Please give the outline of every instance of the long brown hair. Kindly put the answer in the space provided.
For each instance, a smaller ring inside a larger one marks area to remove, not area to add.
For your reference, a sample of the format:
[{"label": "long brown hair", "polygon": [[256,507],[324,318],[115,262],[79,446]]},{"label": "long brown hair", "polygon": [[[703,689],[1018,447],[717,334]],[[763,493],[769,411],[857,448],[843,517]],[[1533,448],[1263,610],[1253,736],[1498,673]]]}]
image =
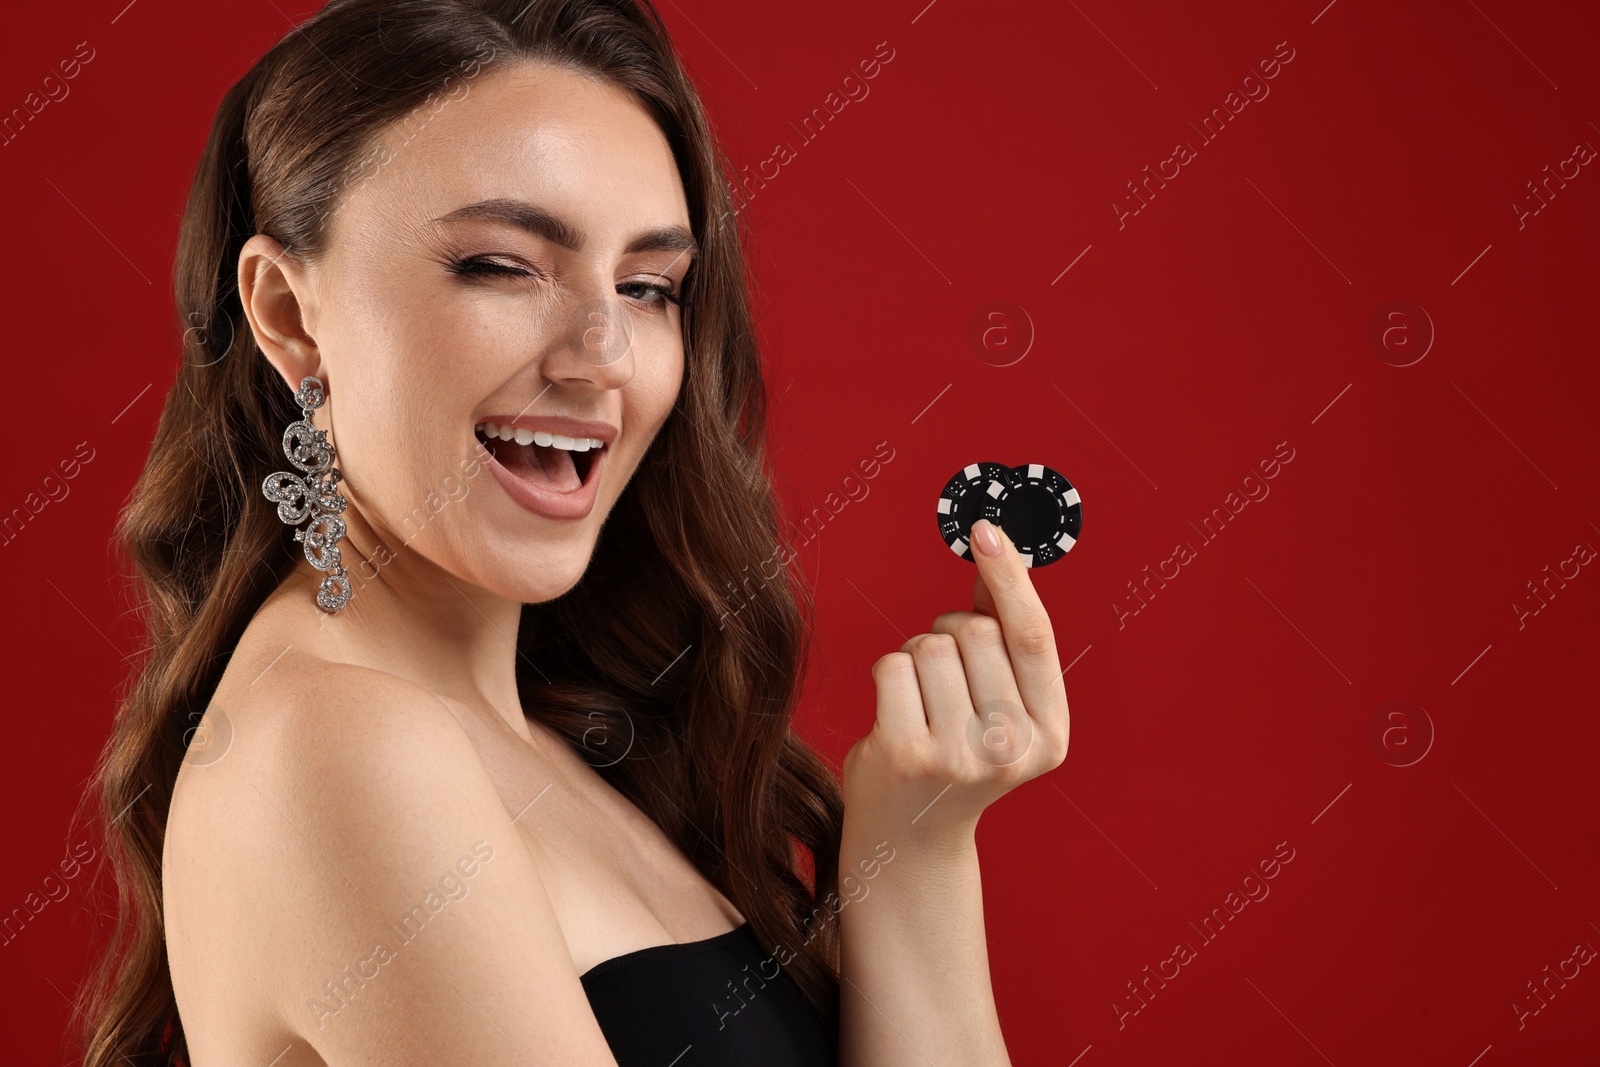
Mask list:
[{"label": "long brown hair", "polygon": [[519,685],[526,711],[567,738],[739,908],[764,944],[797,952],[786,968],[828,1031],[838,1034],[838,924],[833,909],[819,904],[836,891],[843,804],[837,775],[791,728],[808,654],[810,594],[797,572],[771,562],[793,558],[777,515],[765,440],[767,398],[748,303],[743,253],[722,157],[700,103],[649,0],[335,0],[285,36],[224,95],[190,191],[174,271],[184,353],[146,464],[117,527],[148,633],[140,664],[95,772],[101,823],[115,876],[116,924],[79,999],[79,1040],[87,1067],[187,1061],[164,945],[161,850],[175,778],[188,740],[245,625],[301,555],[258,486],[281,462],[281,428],[298,417],[289,392],[255,345],[237,295],[235,269],[243,243],[259,231],[308,258],[322,253],[340,193],[381,161],[374,154],[375,135],[476,72],[535,57],[565,65],[629,90],[658,122],[675,155],[701,257],[691,273],[683,330],[686,372],[680,399],[607,521],[585,575],[566,596],[523,608]]}]

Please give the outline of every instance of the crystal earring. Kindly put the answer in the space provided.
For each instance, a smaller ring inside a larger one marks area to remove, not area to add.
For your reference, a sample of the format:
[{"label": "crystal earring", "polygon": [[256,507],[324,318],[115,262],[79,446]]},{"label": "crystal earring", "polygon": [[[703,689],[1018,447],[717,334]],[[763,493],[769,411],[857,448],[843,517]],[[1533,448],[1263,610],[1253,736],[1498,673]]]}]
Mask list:
[{"label": "crystal earring", "polygon": [[305,376],[293,397],[302,409],[302,418],[286,427],[282,445],[289,460],[302,474],[281,471],[267,476],[261,487],[266,498],[277,505],[278,518],[287,525],[307,524],[295,532],[294,539],[302,543],[305,557],[315,569],[328,573],[319,586],[315,601],[324,612],[335,613],[349,602],[352,592],[337,542],[346,535],[346,523],[338,516],[346,509],[347,499],[335,489],[342,475],[333,465],[335,455],[325,432],[312,426],[312,413],[326,401],[323,382],[315,376]]}]

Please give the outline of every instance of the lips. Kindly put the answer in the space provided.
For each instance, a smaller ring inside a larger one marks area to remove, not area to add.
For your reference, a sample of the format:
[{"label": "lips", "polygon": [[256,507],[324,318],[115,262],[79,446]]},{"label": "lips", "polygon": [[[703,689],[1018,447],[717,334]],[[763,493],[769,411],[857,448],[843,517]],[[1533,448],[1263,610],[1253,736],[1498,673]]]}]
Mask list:
[{"label": "lips", "polygon": [[534,443],[488,439],[480,432],[478,437],[484,460],[497,481],[513,501],[525,509],[546,518],[571,520],[585,518],[593,510],[609,447],[580,452]]}]

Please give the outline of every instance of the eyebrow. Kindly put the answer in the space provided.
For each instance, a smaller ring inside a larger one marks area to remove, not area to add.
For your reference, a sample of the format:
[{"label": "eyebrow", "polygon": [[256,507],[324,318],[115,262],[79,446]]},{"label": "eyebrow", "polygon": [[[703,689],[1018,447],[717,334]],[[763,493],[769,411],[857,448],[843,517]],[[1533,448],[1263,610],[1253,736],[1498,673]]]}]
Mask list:
[{"label": "eyebrow", "polygon": [[[570,250],[577,250],[585,242],[582,231],[554,214],[529,202],[513,198],[494,198],[459,208],[433,220],[436,224],[466,220],[485,220],[509,224]],[[692,259],[699,254],[699,247],[688,230],[676,224],[652,229],[634,238],[624,250],[625,254],[661,251],[678,252]]]}]

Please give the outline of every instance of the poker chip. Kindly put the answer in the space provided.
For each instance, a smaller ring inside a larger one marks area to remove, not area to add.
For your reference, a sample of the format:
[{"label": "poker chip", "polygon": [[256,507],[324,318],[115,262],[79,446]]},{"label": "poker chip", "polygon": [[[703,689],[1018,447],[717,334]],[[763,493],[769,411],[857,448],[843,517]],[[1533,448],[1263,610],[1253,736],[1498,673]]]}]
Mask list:
[{"label": "poker chip", "polygon": [[970,533],[973,523],[985,516],[985,509],[995,490],[1008,486],[1013,475],[1013,469],[997,463],[976,463],[967,466],[951,477],[940,495],[937,516],[940,534],[953,553],[970,562],[975,562],[970,547]]},{"label": "poker chip", "polygon": [[1004,479],[992,477],[984,500],[982,516],[1003,528],[1028,567],[1045,566],[1061,558],[1074,547],[1082,526],[1082,507],[1079,493],[1063,475],[1039,463],[1011,468]]}]

